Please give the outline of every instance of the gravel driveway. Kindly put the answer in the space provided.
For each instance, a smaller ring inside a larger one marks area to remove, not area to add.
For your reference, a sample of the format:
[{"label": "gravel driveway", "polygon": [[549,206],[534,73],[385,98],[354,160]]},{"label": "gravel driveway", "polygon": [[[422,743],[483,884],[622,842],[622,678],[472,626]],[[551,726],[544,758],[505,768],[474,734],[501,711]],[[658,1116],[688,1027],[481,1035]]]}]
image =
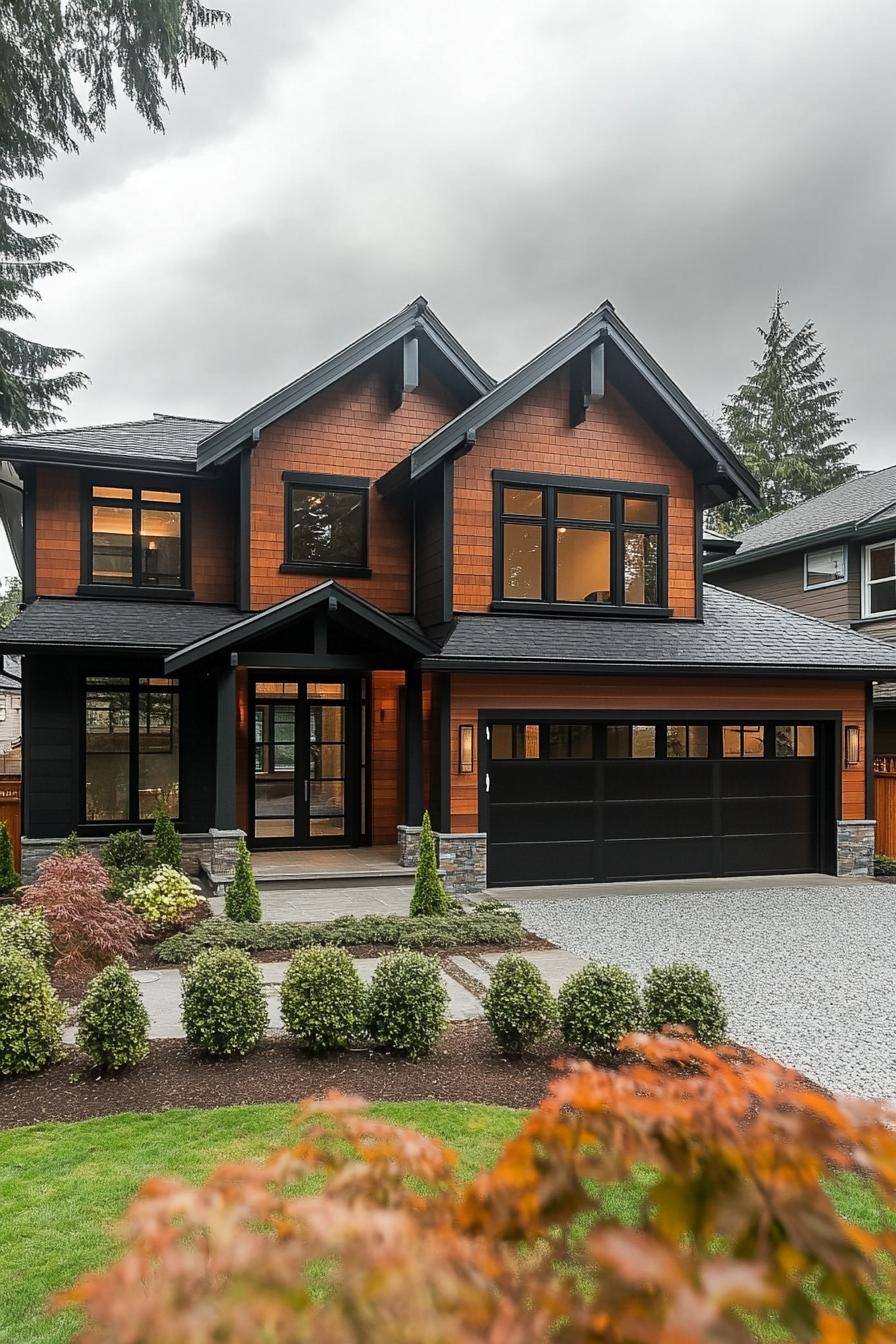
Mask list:
[{"label": "gravel driveway", "polygon": [[748,886],[700,884],[701,889],[652,889],[647,883],[623,894],[596,887],[536,888],[495,892],[519,908],[528,929],[587,959],[617,962],[641,977],[652,964],[687,959],[710,969],[723,987],[729,1011],[730,1037],[773,1056],[828,1087],[871,1097],[896,1098],[896,961],[893,938],[896,885],[877,883],[774,885],[755,880]]}]

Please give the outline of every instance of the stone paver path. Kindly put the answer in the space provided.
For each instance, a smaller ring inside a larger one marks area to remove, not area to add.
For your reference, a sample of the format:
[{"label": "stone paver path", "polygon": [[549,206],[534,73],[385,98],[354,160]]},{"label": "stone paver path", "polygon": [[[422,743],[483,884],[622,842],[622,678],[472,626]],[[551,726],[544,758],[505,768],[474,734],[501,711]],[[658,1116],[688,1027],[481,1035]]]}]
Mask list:
[{"label": "stone paver path", "polygon": [[[347,889],[339,885],[315,887],[273,887],[261,890],[262,920],[270,922],[312,922],[327,921],[348,915],[408,915],[412,881],[363,885]],[[214,915],[224,915],[225,897],[210,897],[208,903]]]}]

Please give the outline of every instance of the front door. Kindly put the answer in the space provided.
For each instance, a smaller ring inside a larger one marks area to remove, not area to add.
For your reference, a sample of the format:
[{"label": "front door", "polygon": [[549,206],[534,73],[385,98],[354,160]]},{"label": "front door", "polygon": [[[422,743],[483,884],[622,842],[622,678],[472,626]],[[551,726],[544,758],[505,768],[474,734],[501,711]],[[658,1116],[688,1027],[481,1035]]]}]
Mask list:
[{"label": "front door", "polygon": [[327,682],[308,679],[278,682],[258,679],[254,682],[252,712],[253,737],[251,795],[252,842],[258,847],[325,847],[363,844],[366,778],[365,722],[366,688],[362,680]]}]

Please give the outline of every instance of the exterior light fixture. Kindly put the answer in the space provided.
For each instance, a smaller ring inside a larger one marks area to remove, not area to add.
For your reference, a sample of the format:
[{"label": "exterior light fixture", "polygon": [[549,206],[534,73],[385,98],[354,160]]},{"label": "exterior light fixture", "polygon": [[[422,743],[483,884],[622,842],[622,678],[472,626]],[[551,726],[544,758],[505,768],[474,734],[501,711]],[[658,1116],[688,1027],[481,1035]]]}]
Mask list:
[{"label": "exterior light fixture", "polygon": [[860,764],[860,731],[858,725],[848,725],[845,729],[845,750],[846,766],[853,767]]},{"label": "exterior light fixture", "polygon": [[472,724],[460,724],[459,728],[458,749],[458,773],[463,774],[473,773],[474,767],[474,729]]}]

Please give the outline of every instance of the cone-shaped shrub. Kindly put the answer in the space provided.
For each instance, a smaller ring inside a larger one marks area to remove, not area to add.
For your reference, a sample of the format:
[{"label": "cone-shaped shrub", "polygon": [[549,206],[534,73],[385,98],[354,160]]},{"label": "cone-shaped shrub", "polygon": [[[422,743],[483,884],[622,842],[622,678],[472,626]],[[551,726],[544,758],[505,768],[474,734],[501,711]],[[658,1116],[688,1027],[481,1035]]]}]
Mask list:
[{"label": "cone-shaped shrub", "polygon": [[589,964],[569,978],[561,988],[558,997],[558,1012],[563,1038],[567,1044],[589,1054],[615,1050],[621,1038],[641,1025],[642,1005],[637,983],[629,973],[619,966]]},{"label": "cone-shaped shrub", "polygon": [[225,914],[228,919],[239,922],[258,922],[261,918],[261,901],[251,864],[250,856],[245,841],[240,838],[233,880],[227,890],[225,896]]},{"label": "cone-shaped shrub", "polygon": [[430,1052],[444,1029],[448,996],[441,979],[439,964],[434,958],[412,951],[399,951],[387,955],[379,961],[368,992],[367,1021],[369,1035],[378,1044],[414,1059],[421,1058]]},{"label": "cone-shaped shrub", "polygon": [[21,886],[21,878],[14,865],[11,839],[5,822],[0,821],[0,893],[7,893]]},{"label": "cone-shaped shrub", "polygon": [[72,831],[60,844],[56,852],[63,857],[74,857],[84,853],[84,847],[76,832]]},{"label": "cone-shaped shrub", "polygon": [[46,969],[32,958],[15,948],[0,952],[0,1075],[12,1075],[35,1072],[62,1058],[62,1030],[64,1011],[56,992],[52,988]]},{"label": "cone-shaped shrub", "polygon": [[156,803],[153,833],[153,862],[156,867],[167,866],[181,871],[183,865],[182,846],[181,839],[175,828],[171,819],[162,807],[161,802]]},{"label": "cone-shaped shrub", "polygon": [[556,1005],[548,985],[535,965],[523,955],[511,953],[502,956],[495,967],[488,990],[483,1001],[486,1018],[500,1047],[508,1053],[519,1054],[528,1046],[542,1039],[556,1020]]},{"label": "cone-shaped shrub", "polygon": [[299,950],[292,958],[282,984],[281,1007],[285,1028],[299,1046],[313,1053],[344,1048],[362,1033],[364,1025],[365,990],[352,959],[342,947],[322,946]]},{"label": "cone-shaped shrub", "polygon": [[139,1063],[148,1053],[147,1039],[149,1020],[137,985],[124,960],[119,957],[91,981],[79,1010],[78,1044],[82,1050],[100,1069],[112,1071]]},{"label": "cone-shaped shrub", "polygon": [[199,954],[185,971],[182,993],[182,1019],[187,1040],[212,1055],[246,1055],[258,1042],[269,1022],[260,967],[244,951],[228,948],[207,951]]},{"label": "cone-shaped shrub", "polygon": [[449,908],[449,899],[439,878],[435,847],[435,842],[428,810],[423,813],[414,886],[409,912],[413,916],[427,916],[445,914]]},{"label": "cone-shaped shrub", "polygon": [[666,1026],[687,1026],[702,1044],[712,1046],[724,1039],[727,1027],[727,1016],[721,990],[707,970],[689,964],[673,963],[666,966],[652,968],[646,977],[644,994],[646,1026],[650,1031],[660,1031]]}]

